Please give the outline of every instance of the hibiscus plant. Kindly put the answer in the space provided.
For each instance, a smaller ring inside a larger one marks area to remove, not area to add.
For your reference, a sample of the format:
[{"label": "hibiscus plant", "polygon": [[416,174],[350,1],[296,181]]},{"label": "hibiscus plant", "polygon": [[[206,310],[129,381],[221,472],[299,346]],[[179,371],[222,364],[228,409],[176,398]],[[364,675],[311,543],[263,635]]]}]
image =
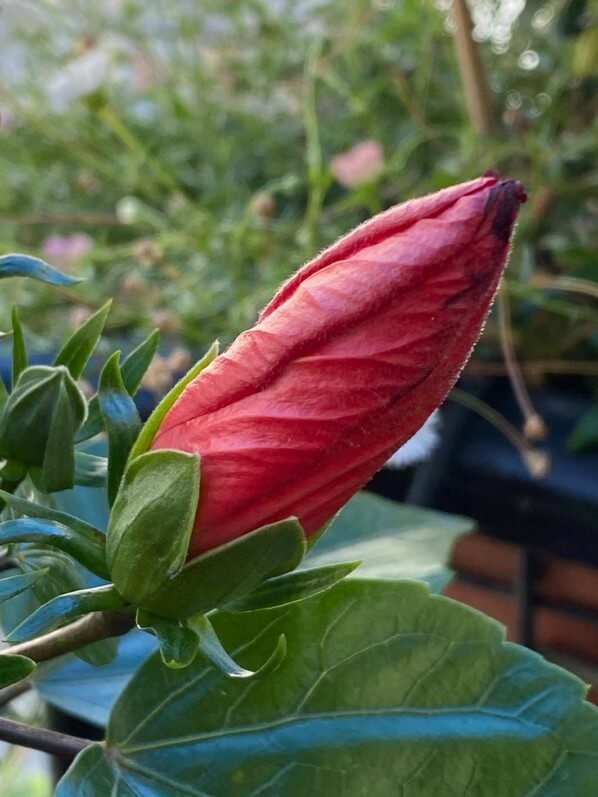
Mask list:
[{"label": "hibiscus plant", "polygon": [[[282,286],[254,324],[220,355],[215,344],[142,423],[133,398],[158,344],[154,333],[124,359],[117,351],[104,362],[95,396],[85,397],[78,382],[102,334],[110,305],[104,306],[67,340],[51,365],[30,365],[18,311],[12,315],[12,387],[0,392],[1,563],[0,592],[6,646],[0,650],[0,702],[6,705],[28,682],[43,691],[39,677],[57,665],[63,691],[69,691],[69,667],[80,658],[98,668],[93,681],[100,692],[115,675],[109,663],[143,639],[133,656],[136,669],[112,706],[103,741],[96,742],[0,716],[0,739],[73,759],[56,792],[60,797],[118,795],[245,797],[304,794],[523,797],[527,795],[586,797],[598,791],[598,711],[584,700],[585,684],[525,648],[505,642],[503,629],[483,615],[409,581],[359,578],[358,561],[309,565],[303,559],[344,505],[425,421],[451,390],[481,331],[507,260],[512,231],[525,191],[518,182],[489,173],[480,178],[395,207],[364,223],[303,267]],[[61,286],[73,281],[40,261],[19,254],[0,258],[0,277],[28,276]],[[64,506],[59,497],[73,487],[98,491],[109,510],[104,528]],[[90,452],[89,441],[107,440],[107,457]]]}]

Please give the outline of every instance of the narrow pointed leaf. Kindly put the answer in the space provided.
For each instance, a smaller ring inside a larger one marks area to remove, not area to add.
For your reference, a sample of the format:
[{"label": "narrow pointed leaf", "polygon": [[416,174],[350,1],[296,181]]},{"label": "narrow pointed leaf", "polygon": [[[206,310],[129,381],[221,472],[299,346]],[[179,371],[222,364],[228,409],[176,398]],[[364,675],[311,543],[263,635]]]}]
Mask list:
[{"label": "narrow pointed leaf", "polygon": [[69,276],[62,273],[41,259],[23,254],[13,253],[0,257],[0,279],[11,277],[29,277],[50,284],[61,286],[76,284],[81,281],[81,278]]},{"label": "narrow pointed leaf", "polygon": [[75,429],[79,426],[65,387],[61,385],[55,404],[42,466],[42,479],[47,493],[73,488],[74,484],[74,475],[75,469],[73,439]]},{"label": "narrow pointed leaf", "polygon": [[65,343],[54,360],[54,365],[63,365],[67,367],[74,379],[78,379],[82,374],[101,336],[111,305],[110,299],[80,327]]},{"label": "narrow pointed leaf", "polygon": [[212,362],[217,355],[219,349],[218,342],[214,342],[206,353],[171,390],[167,393],[154,410],[142,429],[131,453],[132,458],[139,456],[147,450],[163,418],[187,385],[203,370]]},{"label": "narrow pointed leaf", "polygon": [[252,592],[226,604],[222,608],[228,611],[243,612],[274,608],[306,599],[333,587],[357,568],[361,562],[352,562],[325,566],[298,571],[273,578],[268,580]]},{"label": "narrow pointed leaf", "polygon": [[[160,335],[159,330],[155,330],[124,359],[121,369],[123,383],[129,395],[134,396],[140,386],[142,379],[156,352],[159,343]],[[76,442],[81,442],[100,433],[104,429],[104,425],[97,394],[89,402],[88,417],[76,436]]]},{"label": "narrow pointed leaf", "polygon": [[34,586],[36,582],[45,576],[49,572],[47,567],[31,573],[9,576],[0,579],[0,602],[8,600],[24,592]]},{"label": "narrow pointed leaf", "polygon": [[0,523],[0,545],[27,542],[54,546],[73,557],[92,572],[103,578],[110,578],[105,558],[105,551],[103,543],[98,539],[82,532],[81,529],[75,529],[56,521],[37,518],[21,518]]},{"label": "narrow pointed leaf", "polygon": [[77,451],[74,458],[75,464],[75,469],[74,478],[75,484],[88,487],[103,487],[106,485],[108,468],[108,462],[107,458]]},{"label": "narrow pointed leaf", "polygon": [[287,649],[285,634],[280,635],[272,652],[263,664],[257,670],[249,670],[238,664],[228,653],[223,646],[210,621],[205,615],[197,615],[187,620],[188,625],[197,635],[199,650],[207,662],[228,678],[245,679],[263,676],[277,669],[285,658]]},{"label": "narrow pointed leaf", "polygon": [[194,631],[181,625],[177,621],[165,619],[139,609],[136,616],[136,623],[139,628],[155,636],[158,640],[161,656],[165,665],[171,668],[180,669],[190,665],[196,656],[198,648],[198,638]]},{"label": "narrow pointed leaf", "polygon": [[25,656],[10,654],[2,654],[0,651],[0,688],[16,683],[27,677],[32,673],[36,666],[35,662],[29,658]]},{"label": "narrow pointed leaf", "polygon": [[0,413],[8,398],[8,391],[4,382],[4,381],[0,375]]},{"label": "narrow pointed leaf", "polygon": [[7,640],[12,643],[16,643],[28,640],[38,635],[47,633],[87,613],[98,611],[123,610],[127,605],[113,584],[103,586],[60,595],[43,605],[17,627],[8,635]]},{"label": "narrow pointed leaf", "polygon": [[200,468],[198,456],[177,451],[161,450],[146,453],[132,461],[127,469],[112,509],[108,531],[106,553],[112,579],[123,595],[140,605],[181,569],[185,561],[199,497]]},{"label": "narrow pointed leaf", "polygon": [[0,496],[16,513],[32,518],[38,518],[55,521],[72,529],[91,542],[103,548],[105,544],[105,536],[101,531],[91,524],[66,512],[57,509],[53,507],[27,500],[18,495],[0,490]]},{"label": "narrow pointed leaf", "polygon": [[300,525],[294,517],[283,521],[265,526],[221,547],[214,549],[187,563],[177,575],[152,594],[143,599],[143,607],[163,617],[183,618],[200,613],[204,613],[253,590],[268,578],[294,569],[300,562],[305,552],[305,538]]},{"label": "narrow pointed leaf", "polygon": [[119,365],[120,352],[116,352],[106,363],[100,377],[98,396],[100,407],[108,435],[109,447],[108,482],[107,492],[110,507],[114,501],[124,472],[129,454],[141,428],[141,421],[135,404],[124,386]]},{"label": "narrow pointed leaf", "polygon": [[124,359],[121,370],[123,382],[130,395],[134,395],[137,391],[147,370],[150,365],[157,350],[160,339],[160,332],[156,329],[146,338]]},{"label": "narrow pointed leaf", "polygon": [[12,383],[13,389],[22,371],[27,367],[28,361],[24,335],[17,307],[14,307],[12,311],[13,340],[12,351]]}]

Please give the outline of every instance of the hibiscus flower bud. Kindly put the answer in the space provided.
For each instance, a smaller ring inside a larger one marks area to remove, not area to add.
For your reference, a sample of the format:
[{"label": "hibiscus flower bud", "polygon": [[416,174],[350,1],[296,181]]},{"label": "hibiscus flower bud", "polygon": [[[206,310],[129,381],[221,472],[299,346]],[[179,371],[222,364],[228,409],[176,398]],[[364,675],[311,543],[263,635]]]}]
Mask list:
[{"label": "hibiscus flower bud", "polygon": [[188,385],[162,420],[150,448],[173,449],[201,455],[201,493],[188,553],[189,559],[264,525],[296,515],[307,536],[315,534],[424,422],[452,388],[480,333],[506,262],[512,228],[526,192],[516,180],[501,181],[493,172],[483,177],[394,207],[364,223],[300,269],[279,290],[256,322]]}]

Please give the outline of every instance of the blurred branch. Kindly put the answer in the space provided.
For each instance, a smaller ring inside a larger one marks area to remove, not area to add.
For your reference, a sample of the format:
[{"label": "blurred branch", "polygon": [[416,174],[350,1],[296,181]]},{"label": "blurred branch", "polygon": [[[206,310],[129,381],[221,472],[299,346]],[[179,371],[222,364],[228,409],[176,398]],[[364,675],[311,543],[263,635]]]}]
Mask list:
[{"label": "blurred branch", "polygon": [[535,478],[542,478],[548,471],[550,467],[550,460],[547,453],[532,447],[525,436],[499,412],[481,399],[459,388],[454,388],[449,395],[449,398],[478,414],[505,436],[518,451],[530,474]]},{"label": "blurred branch", "polygon": [[55,755],[71,758],[93,742],[89,740],[45,729],[33,727],[26,724],[5,718],[0,718],[0,740],[8,743],[22,746]]},{"label": "blurred branch", "polygon": [[509,302],[502,283],[497,294],[497,303],[500,339],[506,371],[516,400],[524,419],[524,434],[529,439],[539,439],[546,436],[547,431],[543,420],[534,407],[526,387],[515,353]]},{"label": "blurred branch", "polygon": [[30,226],[37,225],[72,225],[79,226],[83,225],[96,226],[121,226],[122,222],[114,215],[87,212],[64,214],[59,214],[47,212],[34,213],[36,214],[17,216],[8,216],[3,219],[5,223]]},{"label": "blurred branch", "polygon": [[453,0],[452,9],[455,25],[454,40],[457,60],[469,116],[472,127],[478,134],[487,135],[491,134],[495,131],[497,124],[485,71],[479,50],[472,37],[473,26],[469,10],[465,0]]}]

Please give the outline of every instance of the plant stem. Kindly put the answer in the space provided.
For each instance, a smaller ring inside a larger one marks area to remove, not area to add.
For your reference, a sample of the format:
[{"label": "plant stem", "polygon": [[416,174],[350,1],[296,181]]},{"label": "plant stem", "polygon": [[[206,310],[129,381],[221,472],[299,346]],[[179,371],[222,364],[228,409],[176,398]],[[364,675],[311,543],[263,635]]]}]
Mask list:
[{"label": "plant stem", "polygon": [[89,740],[45,729],[33,727],[26,724],[9,719],[0,717],[0,740],[5,742],[22,746],[65,758],[72,758],[93,742]]},{"label": "plant stem", "polygon": [[478,47],[472,36],[472,22],[466,0],[453,0],[452,11],[455,23],[454,41],[459,69],[471,124],[476,133],[483,135],[490,135],[496,129],[496,120],[484,67]]},{"label": "plant stem", "polygon": [[95,641],[124,634],[132,628],[134,624],[133,616],[125,612],[104,611],[91,613],[66,626],[36,638],[7,648],[0,651],[0,656],[4,654],[15,654],[27,656],[36,662],[46,661],[76,650]]},{"label": "plant stem", "polygon": [[31,683],[25,679],[16,683],[15,683],[0,690],[0,709],[16,698],[19,697],[30,689],[31,689]]}]

